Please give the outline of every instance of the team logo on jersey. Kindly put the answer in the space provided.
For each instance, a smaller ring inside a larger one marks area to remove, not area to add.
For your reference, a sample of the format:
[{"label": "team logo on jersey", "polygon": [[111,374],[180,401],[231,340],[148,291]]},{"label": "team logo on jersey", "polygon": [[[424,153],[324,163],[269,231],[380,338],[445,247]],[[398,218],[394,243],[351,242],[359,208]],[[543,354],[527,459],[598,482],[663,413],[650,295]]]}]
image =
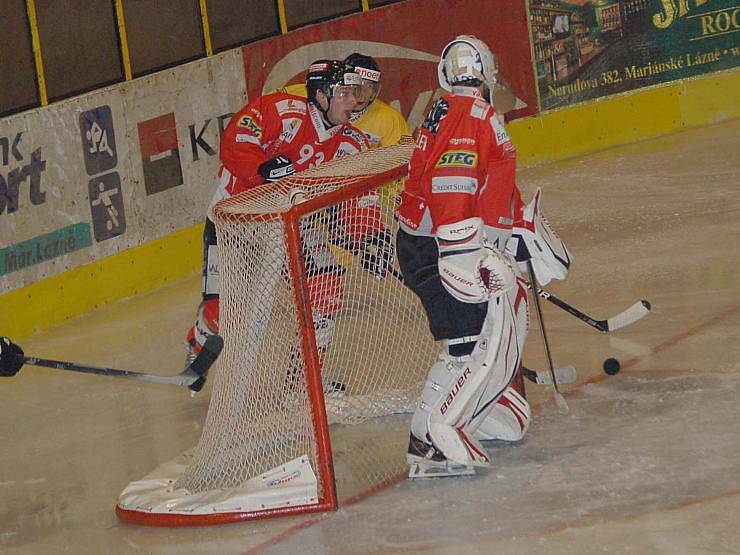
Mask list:
[{"label": "team logo on jersey", "polygon": [[281,139],[287,143],[291,143],[297,134],[302,124],[302,120],[299,118],[288,118],[281,121],[283,130],[281,134]]},{"label": "team logo on jersey", "polygon": [[254,121],[250,116],[245,115],[241,116],[237,123],[239,127],[246,129],[253,133],[257,138],[261,138],[263,134],[262,128],[257,124]]},{"label": "team logo on jersey", "polygon": [[450,150],[443,153],[440,157],[435,167],[468,167],[472,168],[477,167],[478,161],[478,155],[474,152],[462,150]]},{"label": "team logo on jersey", "polygon": [[282,100],[276,103],[276,108],[280,116],[286,113],[291,113],[306,114],[306,103],[304,102],[293,99],[285,99],[287,100]]}]

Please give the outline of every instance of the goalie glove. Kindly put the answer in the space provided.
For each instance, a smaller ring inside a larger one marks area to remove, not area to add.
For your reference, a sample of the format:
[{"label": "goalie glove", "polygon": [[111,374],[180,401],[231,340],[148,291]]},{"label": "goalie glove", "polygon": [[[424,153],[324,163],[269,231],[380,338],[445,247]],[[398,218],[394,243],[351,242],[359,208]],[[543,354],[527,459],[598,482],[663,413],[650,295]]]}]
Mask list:
[{"label": "goalie glove", "polygon": [[295,169],[290,159],[285,156],[278,156],[261,164],[258,169],[258,173],[262,176],[266,183],[272,183],[295,173]]},{"label": "goalie glove", "polygon": [[506,247],[507,252],[514,256],[517,262],[525,262],[530,259],[538,282],[542,287],[553,279],[564,280],[572,263],[572,256],[561,239],[553,230],[540,210],[541,190],[538,188],[529,204],[524,207],[522,213],[522,219],[515,220],[512,232],[512,236]]},{"label": "goalie glove", "polygon": [[23,359],[24,353],[20,347],[12,342],[8,337],[0,337],[0,376],[8,377],[13,376],[18,373],[24,363]]},{"label": "goalie glove", "polygon": [[465,303],[478,303],[485,302],[504,294],[513,288],[516,282],[514,269],[507,255],[493,248],[485,237],[482,228],[482,219],[475,217],[452,224],[438,226],[437,235],[437,242],[439,250],[439,259],[438,264],[441,281],[446,290],[455,298]]}]

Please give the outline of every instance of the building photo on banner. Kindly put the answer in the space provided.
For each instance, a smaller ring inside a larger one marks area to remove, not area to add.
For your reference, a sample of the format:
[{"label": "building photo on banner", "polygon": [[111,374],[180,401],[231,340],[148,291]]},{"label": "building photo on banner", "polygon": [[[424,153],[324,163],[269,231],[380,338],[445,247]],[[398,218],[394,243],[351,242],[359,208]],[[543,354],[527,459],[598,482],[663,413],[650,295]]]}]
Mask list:
[{"label": "building photo on banner", "polygon": [[735,432],[740,386],[740,206],[739,5],[731,0],[335,0],[315,4],[282,0],[244,4],[236,0],[46,3],[22,0],[1,5],[0,70],[0,418],[7,423],[0,433],[0,551],[4,553],[617,553],[732,553],[740,543],[740,440]]}]

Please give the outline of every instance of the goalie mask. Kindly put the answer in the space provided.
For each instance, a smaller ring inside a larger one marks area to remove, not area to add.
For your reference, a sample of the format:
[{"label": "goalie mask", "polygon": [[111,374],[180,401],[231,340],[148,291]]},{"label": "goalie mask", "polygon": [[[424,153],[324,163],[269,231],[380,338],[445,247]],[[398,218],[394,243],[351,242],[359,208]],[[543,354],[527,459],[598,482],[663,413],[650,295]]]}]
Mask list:
[{"label": "goalie mask", "polygon": [[498,68],[496,58],[485,43],[473,36],[461,35],[446,45],[441,54],[438,69],[438,77],[440,85],[445,91],[452,91],[453,85],[472,86],[476,87],[484,83],[492,93],[495,84]]}]

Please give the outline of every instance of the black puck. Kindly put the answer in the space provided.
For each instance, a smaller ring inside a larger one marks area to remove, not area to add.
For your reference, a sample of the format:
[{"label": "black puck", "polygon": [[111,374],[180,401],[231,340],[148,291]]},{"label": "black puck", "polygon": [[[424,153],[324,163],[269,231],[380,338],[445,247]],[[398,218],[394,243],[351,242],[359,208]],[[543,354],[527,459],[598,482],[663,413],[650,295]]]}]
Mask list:
[{"label": "black puck", "polygon": [[610,357],[605,360],[603,364],[603,369],[606,374],[610,375],[614,375],[619,372],[621,367],[620,362],[616,358]]}]

